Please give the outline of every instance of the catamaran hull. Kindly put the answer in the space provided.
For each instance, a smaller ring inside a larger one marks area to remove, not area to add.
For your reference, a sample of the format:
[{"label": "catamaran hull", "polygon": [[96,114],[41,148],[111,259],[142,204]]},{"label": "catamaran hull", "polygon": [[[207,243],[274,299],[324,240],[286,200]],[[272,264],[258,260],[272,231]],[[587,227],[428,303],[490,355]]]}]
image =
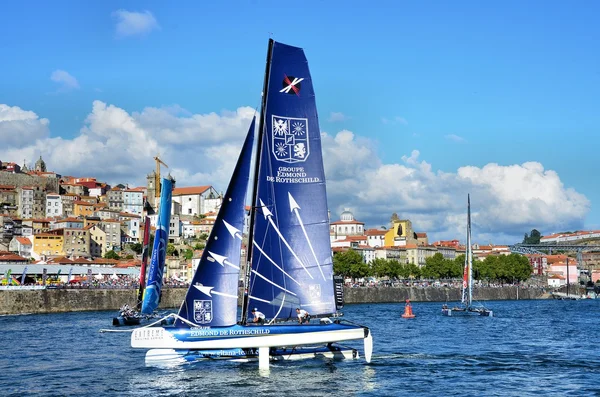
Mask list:
[{"label": "catamaran hull", "polygon": [[[259,360],[258,349],[226,349],[202,350],[150,349],[146,354],[146,364],[150,366],[157,365],[181,365],[200,361],[211,360],[224,360],[234,362],[254,362]],[[269,357],[270,361],[280,361],[324,358],[336,360],[349,359],[356,359],[360,357],[357,349],[345,348],[333,345],[326,345],[328,346],[281,348],[271,348],[269,352]]]},{"label": "catamaran hull", "polygon": [[447,309],[443,309],[442,312],[443,315],[448,316],[454,317],[459,316],[478,316],[493,317],[493,311],[489,310],[484,310],[480,311],[476,310],[463,310]]},{"label": "catamaran hull", "polygon": [[135,348],[184,349],[191,350],[271,347],[324,344],[351,340],[364,339],[369,335],[369,329],[365,327],[341,324],[328,324],[326,325],[287,325],[243,326],[237,325],[228,327],[194,328],[147,327],[134,330],[131,337],[131,346]]},{"label": "catamaran hull", "polygon": [[132,332],[131,341],[132,348],[139,348],[158,349],[150,355],[150,362],[153,358],[165,362],[172,361],[176,363],[183,358],[178,351],[183,351],[184,355],[191,351],[214,350],[240,351],[244,349],[253,349],[257,354],[260,369],[268,368],[274,347],[276,351],[285,347],[296,348],[309,345],[322,345],[351,340],[364,340],[364,354],[367,364],[371,361],[373,344],[372,337],[369,329],[361,326],[333,323],[314,325],[278,325],[244,326],[236,325],[228,327],[199,328],[147,327],[137,329]]}]

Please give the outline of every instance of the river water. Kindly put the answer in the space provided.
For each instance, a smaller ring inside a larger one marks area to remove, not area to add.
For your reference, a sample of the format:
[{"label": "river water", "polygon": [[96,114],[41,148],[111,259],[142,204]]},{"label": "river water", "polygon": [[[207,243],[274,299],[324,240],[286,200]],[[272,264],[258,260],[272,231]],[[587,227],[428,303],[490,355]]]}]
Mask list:
[{"label": "river water", "polygon": [[[1,396],[41,395],[168,395],[241,396],[250,395],[273,396],[356,395],[392,396],[413,395],[440,396],[510,396],[557,395],[600,396],[600,345],[597,334],[600,329],[600,300],[572,301],[536,300],[532,301],[492,301],[485,304],[497,314],[494,318],[472,317],[442,317],[440,303],[413,303],[413,310],[417,317],[410,320],[401,319],[403,304],[355,304],[344,307],[345,318],[370,326],[375,337],[372,364],[366,364],[364,359],[343,361],[309,360],[272,364],[268,373],[259,371],[256,363],[235,363],[220,361],[201,362],[184,368],[166,368],[145,367],[144,351],[130,348],[129,333],[99,333],[100,328],[110,328],[113,312],[92,312],[0,317],[0,335],[3,347],[0,357]],[[362,342],[355,345],[362,352]]]}]

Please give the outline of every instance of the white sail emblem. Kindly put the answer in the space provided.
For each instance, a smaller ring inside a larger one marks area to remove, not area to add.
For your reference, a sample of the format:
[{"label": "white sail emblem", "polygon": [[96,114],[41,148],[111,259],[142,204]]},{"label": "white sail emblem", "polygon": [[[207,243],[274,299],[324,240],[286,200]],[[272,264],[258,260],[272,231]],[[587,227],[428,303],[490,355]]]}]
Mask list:
[{"label": "white sail emblem", "polygon": [[210,323],[213,317],[212,314],[212,300],[194,300],[194,321],[199,324],[203,324]]},{"label": "white sail emblem", "polygon": [[291,164],[306,161],[310,153],[308,134],[308,120],[305,118],[297,118],[272,115],[272,148],[273,154],[277,160]]}]

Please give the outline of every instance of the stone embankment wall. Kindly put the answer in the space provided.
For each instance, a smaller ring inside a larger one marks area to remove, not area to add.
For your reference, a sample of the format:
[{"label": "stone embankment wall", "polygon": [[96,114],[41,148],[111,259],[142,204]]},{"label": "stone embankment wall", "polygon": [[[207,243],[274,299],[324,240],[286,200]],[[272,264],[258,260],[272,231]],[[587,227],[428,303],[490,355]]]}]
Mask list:
[{"label": "stone embankment wall", "polygon": [[[364,287],[360,288],[345,288],[345,303],[368,303],[401,302],[407,299],[416,302],[455,302],[461,300],[461,290],[453,288],[437,288],[433,287],[423,288],[409,288],[405,287],[395,288],[385,287],[381,288],[375,287]],[[541,299],[550,297],[544,290],[537,288],[530,288],[506,287],[498,288],[484,287],[473,290],[473,299],[480,301],[492,300]]]},{"label": "stone embankment wall", "polygon": [[[0,290],[0,315],[28,313],[50,313],[80,311],[118,310],[124,303],[133,304],[136,300],[137,292],[132,289],[47,289],[43,290]],[[346,304],[357,303],[368,303],[401,302],[406,299],[410,299],[415,302],[424,301],[451,302],[460,300],[460,290],[447,288],[407,288],[403,287],[393,288],[361,287],[363,288],[345,288],[345,300]],[[479,288],[474,291],[474,300],[512,300],[517,299],[517,287],[505,287],[501,288]],[[187,290],[183,288],[164,288],[160,308],[176,308],[180,306]],[[542,289],[518,289],[518,299],[543,299],[549,297]]]}]

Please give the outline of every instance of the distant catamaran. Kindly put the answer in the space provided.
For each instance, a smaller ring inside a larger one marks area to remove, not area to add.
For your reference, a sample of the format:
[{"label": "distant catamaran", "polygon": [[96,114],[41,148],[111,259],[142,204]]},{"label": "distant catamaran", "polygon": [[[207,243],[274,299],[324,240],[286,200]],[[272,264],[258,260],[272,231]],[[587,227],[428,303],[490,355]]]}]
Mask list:
[{"label": "distant catamaran", "polygon": [[156,319],[155,311],[158,307],[160,301],[166,257],[166,249],[168,240],[172,194],[172,181],[164,177],[161,182],[161,187],[160,206],[158,216],[157,225],[150,264],[148,271],[148,276],[146,282],[146,272],[150,231],[150,222],[148,217],[145,218],[145,225],[143,241],[142,258],[142,262],[140,272],[140,285],[138,295],[138,299],[135,307],[131,307],[124,305],[120,310],[119,316],[113,318],[113,326],[132,325],[138,325],[144,320],[148,320]]},{"label": "distant catamaran", "polygon": [[443,306],[442,310],[442,314],[447,316],[468,315],[493,316],[493,312],[480,305],[474,305],[472,295],[473,280],[472,271],[472,259],[473,255],[472,251],[471,230],[470,194],[468,195],[467,233],[465,263],[463,277],[463,284],[461,301],[458,305],[451,308],[446,305]]},{"label": "distant catamaran", "polygon": [[[207,358],[246,360],[258,359],[260,368],[268,368],[270,359],[291,359],[311,357],[357,357],[356,349],[338,347],[335,342],[364,339],[364,354],[367,362],[371,360],[372,338],[369,328],[339,319],[336,303],[325,183],[320,134],[314,92],[306,58],[302,49],[269,40],[269,44],[254,166],[247,271],[241,274],[240,256],[245,210],[245,199],[250,180],[252,152],[255,130],[254,119],[251,124],[218,215],[199,264],[173,327],[143,328],[134,330],[131,339],[131,347],[151,349],[146,354],[146,362],[182,363]],[[241,276],[249,289],[243,300],[241,319],[237,319],[238,285]],[[253,324],[250,308],[255,308],[266,316],[266,324]],[[297,309],[306,310],[314,320],[305,325],[298,324]]]}]

